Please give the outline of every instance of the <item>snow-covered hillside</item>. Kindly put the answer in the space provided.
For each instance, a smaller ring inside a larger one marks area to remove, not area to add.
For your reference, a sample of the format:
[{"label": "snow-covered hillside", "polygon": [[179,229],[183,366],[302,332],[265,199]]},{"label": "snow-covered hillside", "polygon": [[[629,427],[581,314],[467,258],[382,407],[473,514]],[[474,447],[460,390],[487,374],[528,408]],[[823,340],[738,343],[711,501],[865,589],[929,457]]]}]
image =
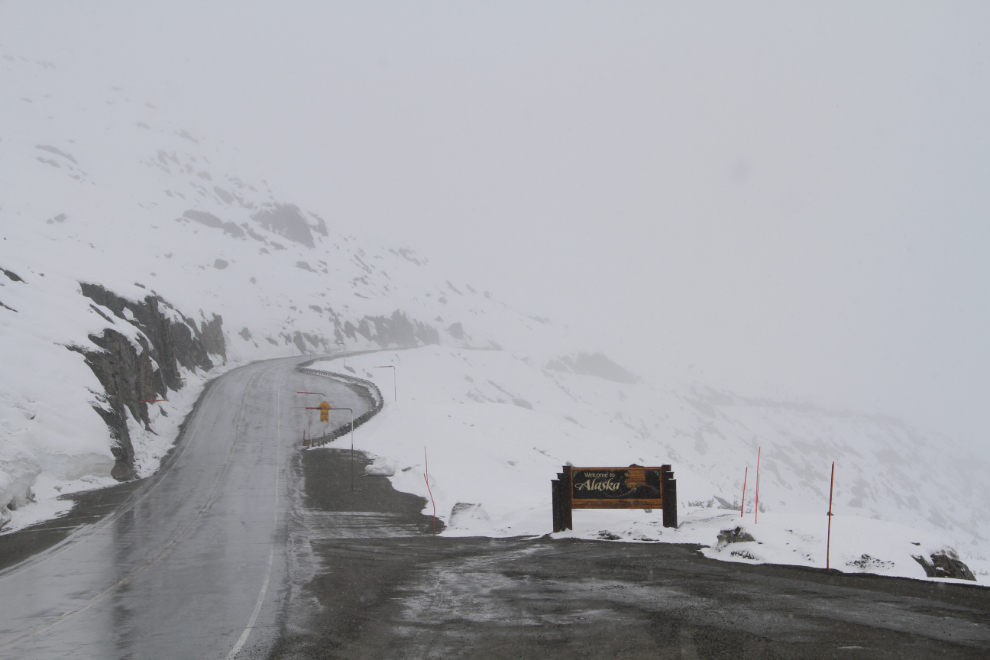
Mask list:
[{"label": "snow-covered hillside", "polygon": [[[359,431],[356,446],[380,457],[377,470],[389,474],[398,489],[434,498],[438,516],[448,524],[447,534],[508,536],[551,532],[550,482],[566,463],[581,466],[672,465],[677,479],[682,526],[677,531],[660,528],[660,512],[576,511],[574,537],[695,543],[712,546],[711,557],[824,566],[831,462],[836,461],[832,567],[924,578],[924,570],[912,557],[951,548],[961,553],[982,582],[990,584],[990,564],[985,558],[990,519],[984,505],[990,495],[983,462],[959,463],[959,452],[947,438],[923,434],[893,419],[737,396],[708,387],[639,382],[603,368],[583,374],[563,369],[563,362],[538,363],[521,354],[438,347],[348,357],[345,365],[364,378],[374,379],[386,395],[386,409]],[[719,531],[741,525],[757,540],[726,549],[717,546]],[[762,447],[758,523],[753,519],[757,452]],[[374,367],[394,364],[398,383],[397,401],[389,402],[392,373]],[[739,517],[745,467],[750,467],[744,517]],[[431,489],[425,486],[427,452]]]},{"label": "snow-covered hillside", "polygon": [[[751,494],[757,449],[762,446],[760,530],[772,526],[776,515],[825,520],[830,462],[836,461],[838,513],[902,527],[931,553],[943,545],[978,554],[990,538],[986,465],[962,454],[947,438],[909,428],[896,420],[738,396],[711,384],[684,385],[622,367],[572,341],[565,329],[545,319],[528,317],[413,251],[361,236],[361,227],[337,217],[333,208],[303,209],[266,182],[264,164],[251,162],[230,147],[163,113],[137,92],[122,88],[93,89],[63,74],[58,62],[36,61],[0,49],[0,153],[0,365],[0,521],[10,530],[59,511],[55,494],[108,484],[121,458],[103,416],[110,406],[104,384],[86,362],[104,350],[108,330],[121,337],[143,379],[122,410],[133,447],[129,477],[153,473],[205,381],[235,365],[258,359],[359,348],[428,346],[412,351],[347,359],[349,367],[379,380],[387,396],[391,374],[371,366],[396,364],[399,396],[359,434],[400,488],[427,496],[421,469],[424,446],[429,454],[433,497],[452,534],[544,534],[549,528],[549,481],[564,463],[673,464],[686,524],[661,539],[710,543],[723,525],[735,525],[744,469],[749,466]],[[641,516],[581,512],[575,534],[658,539],[661,530]],[[198,358],[165,363],[154,324],[183,329]],[[762,558],[780,562],[777,551]]]},{"label": "snow-covered hillside", "polygon": [[[30,60],[5,52],[0,54],[2,133],[0,224],[0,311],[2,379],[0,386],[0,524],[8,517],[7,508],[28,504],[31,484],[41,475],[64,481],[106,479],[115,465],[106,424],[93,409],[106,407],[101,384],[85,363],[83,353],[103,350],[92,338],[109,329],[124,336],[139,356],[147,352],[149,323],[139,323],[133,310],[149,299],[160,313],[158,320],[189,326],[199,338],[208,327],[221,328],[223,341],[210,350],[211,375],[249,360],[358,347],[403,346],[442,342],[452,345],[493,346],[493,341],[557,344],[559,339],[529,332],[545,322],[524,318],[479,289],[438,272],[426,258],[400,246],[371,245],[352,236],[359,227],[341,226],[329,210],[306,211],[279,196],[263,179],[246,174],[236,152],[158,114],[153,105],[121,88],[90,89],[62,74],[57,63]],[[135,398],[125,416],[134,445],[136,475],[153,472],[163,451],[153,417],[181,412],[164,403],[142,409]],[[115,309],[86,291],[93,284],[124,300],[131,309]],[[203,383],[195,366],[179,369],[187,387]],[[147,380],[162,381],[153,356]],[[147,387],[146,400],[158,399],[164,390]]]}]

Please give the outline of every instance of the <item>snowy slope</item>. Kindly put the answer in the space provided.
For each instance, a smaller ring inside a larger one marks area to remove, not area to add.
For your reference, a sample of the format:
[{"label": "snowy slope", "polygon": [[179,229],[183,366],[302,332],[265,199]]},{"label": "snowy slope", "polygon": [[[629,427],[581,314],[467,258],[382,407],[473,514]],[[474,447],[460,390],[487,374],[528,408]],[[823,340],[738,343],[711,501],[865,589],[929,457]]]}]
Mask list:
[{"label": "snowy slope", "polygon": [[[712,546],[711,557],[824,566],[831,461],[836,461],[832,567],[922,578],[926,574],[912,556],[952,548],[959,551],[974,571],[990,569],[984,557],[990,523],[984,504],[990,494],[983,462],[959,463],[959,452],[947,438],[922,433],[889,418],[821,410],[812,406],[748,399],[708,388],[629,382],[559,371],[507,351],[499,352],[429,347],[348,358],[346,364],[364,378],[373,378],[386,395],[386,409],[357,433],[356,446],[377,455],[397,488],[434,499],[438,516],[448,524],[447,534],[508,536],[551,532],[550,482],[565,463],[581,466],[672,465],[677,481],[682,526],[677,531],[660,528],[660,512],[575,511],[575,531],[564,536],[699,543]],[[758,541],[718,548],[718,532],[741,525]],[[758,523],[753,519],[757,448],[762,447]],[[389,401],[392,373],[374,366],[395,365],[398,401]],[[739,517],[745,469],[749,467],[745,517]],[[425,486],[427,451],[431,489]],[[432,503],[423,510],[432,516]]]},{"label": "snowy slope", "polygon": [[[522,314],[408,249],[360,237],[361,228],[336,218],[333,209],[302,209],[266,182],[264,164],[246,162],[236,150],[159,111],[136,91],[109,87],[95,90],[63,74],[57,63],[30,60],[0,49],[0,117],[0,269],[0,523],[14,507],[11,529],[60,511],[57,493],[109,483],[114,460],[107,427],[93,409],[102,387],[73,346],[96,350],[89,337],[111,326],[141,349],[142,331],[82,295],[81,283],[96,284],[137,303],[152,294],[170,305],[178,322],[223,319],[224,357],[212,371],[185,370],[186,387],[151,408],[149,429],[130,420],[138,476],[151,474],[206,379],[249,360],[350,348],[432,345],[412,351],[348,359],[348,365],[390,392],[390,370],[371,369],[380,364],[396,364],[399,398],[361,430],[359,446],[381,456],[397,487],[427,496],[422,468],[427,447],[434,498],[451,534],[542,534],[549,531],[549,481],[563,464],[673,463],[685,522],[677,533],[659,529],[656,516],[579,512],[575,535],[691,541],[713,545],[712,553],[735,560],[784,561],[789,554],[822,566],[819,544],[831,462],[837,461],[837,527],[847,518],[862,543],[838,544],[843,566],[868,553],[879,560],[866,568],[914,576],[909,553],[955,547],[976,565],[990,535],[985,464],[966,457],[946,438],[906,427],[896,420],[738,396],[708,385],[639,380],[602,358],[582,354],[564,328]],[[745,466],[751,468],[746,506],[751,507],[757,447],[762,447],[761,517],[749,558],[713,546],[719,529],[736,524]],[[879,536],[897,540],[897,548],[872,544]]]},{"label": "snowy slope", "polygon": [[[23,506],[31,496],[30,486],[41,475],[60,481],[105,480],[114,464],[106,425],[91,408],[103,389],[80,355],[67,349],[99,350],[88,338],[108,327],[127,336],[140,354],[142,332],[82,295],[80,284],[97,284],[135,303],[153,295],[174,308],[173,316],[199,324],[221,316],[226,344],[221,369],[255,359],[359,347],[437,342],[488,346],[496,335],[503,343],[529,337],[527,327],[536,325],[469,284],[440,275],[426,259],[400,246],[373,246],[352,236],[353,227],[339,226],[325,210],[326,219],[281,198],[261,177],[243,173],[237,153],[164,117],[147,101],[118,88],[91,89],[63,74],[55,63],[30,60],[0,51],[0,84],[8,93],[1,98],[0,230],[0,361],[4,367],[0,390],[0,524],[8,517],[6,505]],[[140,476],[152,472],[164,450],[154,428],[145,429],[129,420]],[[151,414],[175,416],[183,411],[161,403]],[[187,387],[199,387],[204,375],[185,373]],[[34,518],[22,512],[20,522]]]}]

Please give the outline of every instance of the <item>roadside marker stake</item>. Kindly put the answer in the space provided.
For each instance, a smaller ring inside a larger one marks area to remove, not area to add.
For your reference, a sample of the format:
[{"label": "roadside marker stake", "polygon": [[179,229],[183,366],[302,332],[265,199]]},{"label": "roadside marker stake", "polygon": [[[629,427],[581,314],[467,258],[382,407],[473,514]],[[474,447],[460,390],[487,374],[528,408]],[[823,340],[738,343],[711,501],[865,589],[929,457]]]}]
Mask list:
[{"label": "roadside marker stake", "polygon": [[743,517],[744,513],[744,503],[745,499],[746,485],[748,474],[748,465],[744,472],[744,480],[742,496],[742,500],[740,512],[740,517]]},{"label": "roadside marker stake", "polygon": [[753,522],[754,526],[759,521],[760,513],[760,455],[763,451],[763,447],[759,447],[756,451],[756,513],[753,514]]},{"label": "roadside marker stake", "polygon": [[424,476],[433,507],[434,514],[433,515],[433,527],[434,535],[436,532],[436,508],[429,482],[428,475],[428,460],[427,449],[428,448],[424,447],[425,467],[425,472]]},{"label": "roadside marker stake", "polygon": [[374,368],[388,368],[392,369],[393,375],[393,402],[397,401],[397,395],[396,374],[396,370],[394,365],[386,365],[382,366],[377,366]]},{"label": "roadside marker stake", "polygon": [[830,563],[829,559],[830,555],[830,538],[831,518],[833,517],[832,508],[834,481],[834,473],[835,463],[833,460],[831,470],[830,495],[828,517],[827,551],[826,554],[826,570],[830,569]]}]

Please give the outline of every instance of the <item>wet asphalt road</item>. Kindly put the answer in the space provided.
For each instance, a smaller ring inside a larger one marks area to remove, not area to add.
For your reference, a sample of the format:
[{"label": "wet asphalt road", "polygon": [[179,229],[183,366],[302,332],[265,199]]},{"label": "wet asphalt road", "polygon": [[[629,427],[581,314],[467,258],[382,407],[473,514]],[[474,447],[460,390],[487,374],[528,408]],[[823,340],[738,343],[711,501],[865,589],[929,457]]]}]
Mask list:
[{"label": "wet asphalt road", "polygon": [[[298,447],[308,412],[297,407],[318,404],[320,397],[294,395],[297,390],[324,391],[333,405],[353,407],[358,415],[368,407],[348,386],[293,372],[301,358],[255,363],[230,372],[212,383],[187,423],[184,434],[158,474],[146,480],[118,487],[104,500],[94,493],[86,497],[79,513],[55,524],[0,537],[0,562],[7,566],[0,575],[0,658],[225,658],[236,648],[247,658],[271,647],[277,629],[278,595],[284,584],[286,527],[288,507],[286,469]],[[54,546],[16,565],[9,565],[65,535],[65,528],[84,522]]]},{"label": "wet asphalt road", "polygon": [[[156,477],[84,496],[71,519],[0,537],[0,658],[228,658],[329,658],[933,658],[990,658],[990,594],[982,587],[831,573],[800,568],[720,563],[703,558],[693,546],[531,539],[435,538],[421,498],[394,491],[386,477],[358,477],[350,490],[351,457],[347,435],[322,450],[300,451],[299,443],[306,420],[295,390],[325,391],[333,404],[363,410],[367,404],[346,386],[292,371],[297,359],[250,364],[217,380],[204,395],[176,448]],[[369,461],[359,455],[358,475]]]},{"label": "wet asphalt road", "polygon": [[990,590],[981,587],[837,573],[794,567],[744,565],[707,560],[692,546],[530,538],[503,539],[433,537],[430,518],[420,514],[424,500],[394,491],[385,477],[363,477],[356,495],[344,487],[348,452],[322,449],[296,457],[292,468],[303,488],[293,493],[294,508],[289,528],[289,582],[280,619],[281,633],[269,658],[516,658],[537,660],[584,658],[976,658],[990,658]]}]

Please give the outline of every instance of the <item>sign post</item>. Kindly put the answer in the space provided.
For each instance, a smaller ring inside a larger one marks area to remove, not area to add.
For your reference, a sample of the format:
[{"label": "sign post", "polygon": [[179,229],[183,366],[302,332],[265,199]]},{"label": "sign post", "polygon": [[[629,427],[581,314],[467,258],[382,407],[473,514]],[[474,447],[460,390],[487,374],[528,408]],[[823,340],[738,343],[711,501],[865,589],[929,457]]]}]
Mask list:
[{"label": "sign post", "polygon": [[[348,407],[339,407],[335,410],[347,410],[350,414],[351,457],[351,490],[354,491],[354,470],[353,466],[354,454],[354,420],[353,409]],[[321,422],[329,422],[329,413],[331,406],[324,400],[320,405],[314,408],[305,408],[308,409],[315,409],[320,410],[321,418]]]},{"label": "sign post", "polygon": [[554,532],[573,529],[572,510],[577,509],[661,509],[663,513],[663,526],[677,528],[676,482],[670,465],[647,467],[632,465],[627,467],[588,468],[564,466],[557,480],[552,481],[552,501]]}]

